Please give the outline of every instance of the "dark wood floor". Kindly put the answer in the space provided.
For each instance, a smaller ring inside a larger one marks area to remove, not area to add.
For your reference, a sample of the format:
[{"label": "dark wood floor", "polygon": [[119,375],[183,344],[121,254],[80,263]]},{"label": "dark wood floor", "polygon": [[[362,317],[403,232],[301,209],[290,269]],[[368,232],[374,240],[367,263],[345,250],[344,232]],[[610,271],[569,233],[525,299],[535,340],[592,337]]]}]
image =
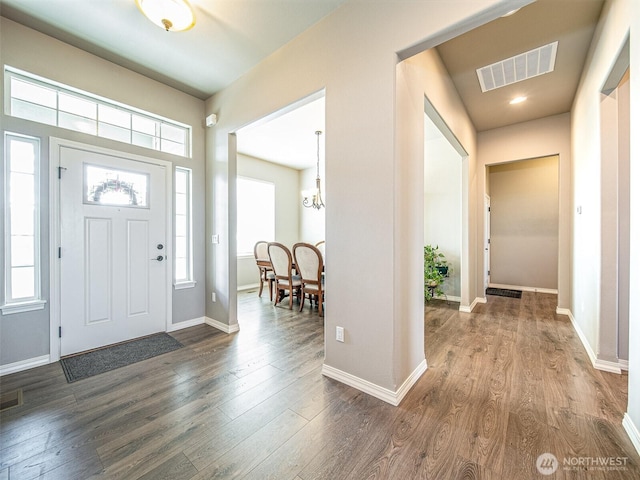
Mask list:
[{"label": "dark wood floor", "polygon": [[[186,348],[68,385],[58,363],[0,378],[3,393],[23,388],[25,404],[0,413],[0,479],[225,479],[230,478],[294,480],[325,479],[528,479],[539,478],[640,479],[640,460],[620,424],[627,402],[627,376],[604,373],[593,369],[567,318],[555,315],[555,295],[525,293],[522,299],[491,297],[472,314],[458,313],[456,304],[433,301],[425,310],[425,344],[429,368],[397,408],[319,374],[323,359],[323,326],[315,313],[275,308],[254,293],[240,295],[241,331],[231,336],[204,325],[174,333]],[[591,457],[627,457],[626,469],[608,472],[580,467],[573,471],[558,470],[553,476],[541,476],[536,469],[536,458],[547,451],[560,460]]]}]

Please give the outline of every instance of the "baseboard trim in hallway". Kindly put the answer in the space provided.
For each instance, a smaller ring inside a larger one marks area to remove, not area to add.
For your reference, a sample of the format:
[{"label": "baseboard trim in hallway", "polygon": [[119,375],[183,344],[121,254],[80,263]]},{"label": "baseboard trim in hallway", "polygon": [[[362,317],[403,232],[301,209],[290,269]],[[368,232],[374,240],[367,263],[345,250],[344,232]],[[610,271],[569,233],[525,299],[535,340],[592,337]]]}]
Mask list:
[{"label": "baseboard trim in hallway", "polygon": [[578,336],[591,362],[593,367],[599,370],[611,373],[620,374],[622,373],[622,366],[619,362],[615,362],[599,359],[597,357],[586,337],[584,333],[578,324],[570,309],[556,307],[556,313],[560,315],[568,315],[574,330]]},{"label": "baseboard trim in hallway", "polygon": [[633,422],[628,413],[625,413],[623,419],[622,424],[633,445],[638,453],[640,454],[640,431]]},{"label": "baseboard trim in hallway", "polygon": [[356,376],[325,364],[322,367],[322,374],[328,377],[350,386],[381,400],[382,400],[394,406],[398,406],[404,397],[427,369],[427,363],[425,358],[409,376],[403,383],[397,391],[393,391],[380,386]]}]

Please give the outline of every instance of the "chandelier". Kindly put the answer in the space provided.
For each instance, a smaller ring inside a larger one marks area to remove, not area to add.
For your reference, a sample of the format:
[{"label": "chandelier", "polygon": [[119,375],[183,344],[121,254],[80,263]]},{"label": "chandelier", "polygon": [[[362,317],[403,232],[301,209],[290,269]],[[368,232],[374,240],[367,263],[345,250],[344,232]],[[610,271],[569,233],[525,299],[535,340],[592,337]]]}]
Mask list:
[{"label": "chandelier", "polygon": [[319,169],[320,155],[320,136],[322,133],[322,131],[316,131],[315,133],[317,137],[317,168],[316,187],[312,194],[312,195],[303,192],[304,198],[302,203],[304,207],[311,207],[318,210],[325,206],[322,199],[321,190],[321,182]]}]

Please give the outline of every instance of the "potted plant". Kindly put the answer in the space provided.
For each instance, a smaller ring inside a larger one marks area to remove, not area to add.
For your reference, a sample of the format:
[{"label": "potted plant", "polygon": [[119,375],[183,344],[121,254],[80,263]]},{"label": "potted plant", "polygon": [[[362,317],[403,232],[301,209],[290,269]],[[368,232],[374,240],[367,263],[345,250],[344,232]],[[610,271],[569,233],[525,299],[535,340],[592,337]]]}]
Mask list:
[{"label": "potted plant", "polygon": [[425,301],[428,301],[435,296],[439,296],[444,294],[441,288],[444,278],[448,276],[450,266],[443,253],[439,251],[438,246],[425,245],[424,248],[424,291]]}]

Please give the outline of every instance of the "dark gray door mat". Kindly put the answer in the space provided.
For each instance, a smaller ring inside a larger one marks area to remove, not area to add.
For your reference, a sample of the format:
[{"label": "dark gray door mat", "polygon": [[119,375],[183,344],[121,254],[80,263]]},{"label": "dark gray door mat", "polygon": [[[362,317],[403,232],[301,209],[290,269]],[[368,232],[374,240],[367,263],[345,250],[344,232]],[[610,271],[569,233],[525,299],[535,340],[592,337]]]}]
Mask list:
[{"label": "dark gray door mat", "polygon": [[103,373],[172,351],[184,347],[181,343],[165,332],[106,347],[80,354],[63,358],[60,361],[68,383],[71,383],[86,378]]}]

